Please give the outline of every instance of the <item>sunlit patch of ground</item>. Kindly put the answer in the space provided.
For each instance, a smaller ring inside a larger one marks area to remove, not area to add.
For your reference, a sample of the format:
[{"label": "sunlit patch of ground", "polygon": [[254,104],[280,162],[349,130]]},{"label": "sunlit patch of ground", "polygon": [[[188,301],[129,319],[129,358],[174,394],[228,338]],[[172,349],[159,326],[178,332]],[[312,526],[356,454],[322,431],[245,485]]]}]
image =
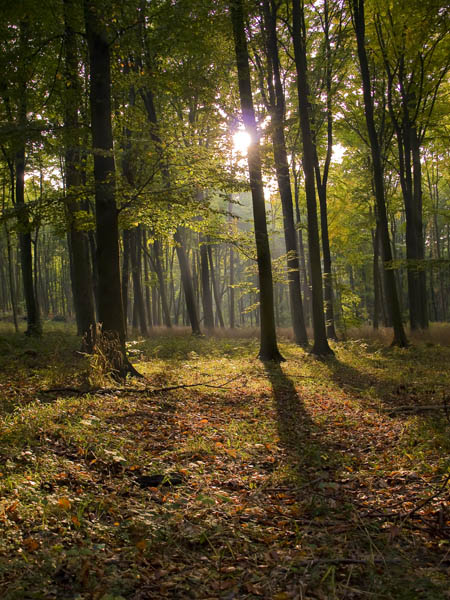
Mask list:
[{"label": "sunlit patch of ground", "polygon": [[[54,331],[37,343],[8,333],[1,337],[0,508],[0,597],[9,600],[44,599],[245,598],[313,598],[448,599],[450,556],[449,472],[450,428],[446,412],[450,354],[449,347],[421,344],[406,350],[395,350],[374,340],[351,339],[335,344],[336,359],[319,361],[287,341],[280,344],[287,361],[280,366],[264,365],[255,359],[259,343],[251,336],[193,338],[189,335],[159,335],[130,345],[136,366],[148,379],[117,386],[95,370],[95,361],[76,353],[78,342],[69,332]],[[100,394],[77,394],[61,389],[67,387],[83,390],[94,379],[104,387]],[[154,388],[180,387],[158,394]],[[62,391],[48,393],[52,386]]]}]

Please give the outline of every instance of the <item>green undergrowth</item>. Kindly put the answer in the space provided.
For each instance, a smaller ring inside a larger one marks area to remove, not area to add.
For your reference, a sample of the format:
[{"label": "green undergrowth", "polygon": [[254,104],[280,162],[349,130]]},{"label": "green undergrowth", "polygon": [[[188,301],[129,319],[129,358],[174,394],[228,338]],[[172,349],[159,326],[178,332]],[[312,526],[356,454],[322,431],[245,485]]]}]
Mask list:
[{"label": "green undergrowth", "polygon": [[[258,342],[253,338],[162,335],[129,343],[130,357],[145,378],[118,385],[96,371],[95,360],[78,353],[79,342],[69,327],[58,327],[36,341],[3,330],[0,334],[0,597],[5,600],[58,599],[98,600],[158,598],[270,598],[275,600],[364,598],[437,600],[447,598],[450,561],[449,530],[450,425],[446,413],[450,347],[420,343],[406,350],[391,349],[375,340],[351,340],[334,344],[335,358],[320,361],[286,340],[279,345],[286,361],[279,366],[256,361]],[[160,476],[161,485],[147,486],[148,476]],[[88,389],[93,381],[102,382],[102,389]],[[169,485],[175,472],[177,485]]]}]

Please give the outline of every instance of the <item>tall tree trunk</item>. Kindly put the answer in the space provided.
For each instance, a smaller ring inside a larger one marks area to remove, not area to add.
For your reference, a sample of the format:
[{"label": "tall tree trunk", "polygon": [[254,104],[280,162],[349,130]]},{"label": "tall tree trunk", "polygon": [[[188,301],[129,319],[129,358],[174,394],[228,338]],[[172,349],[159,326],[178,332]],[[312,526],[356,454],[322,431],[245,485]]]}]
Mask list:
[{"label": "tall tree trunk", "polygon": [[73,26],[75,5],[73,0],[64,0],[64,11],[65,71],[66,82],[65,91],[65,163],[66,205],[68,224],[68,245],[70,254],[72,293],[79,335],[83,336],[83,348],[88,351],[92,350],[95,317],[92,276],[89,258],[88,242],[86,233],[77,227],[76,214],[79,207],[79,202],[77,198],[81,184],[81,178],[79,167],[81,162],[78,111],[80,96],[80,87],[78,79],[79,66],[76,36]]},{"label": "tall tree trunk", "polygon": [[150,290],[149,267],[149,261],[147,253],[147,232],[144,228],[142,231],[142,246],[143,254],[142,258],[143,262],[144,280],[144,284],[145,302],[147,319],[149,328],[152,328],[152,318],[151,307]]},{"label": "tall tree trunk", "polygon": [[269,75],[268,80],[270,102],[271,108],[272,138],[276,173],[282,208],[285,244],[287,255],[287,266],[290,310],[295,342],[302,346],[307,346],[308,341],[304,317],[303,306],[301,291],[299,262],[294,221],[292,192],[284,131],[285,105],[285,98],[281,78],[276,27],[276,7],[274,1],[264,0],[264,12],[267,30],[267,53],[269,69],[269,73],[272,73],[273,79]]},{"label": "tall tree trunk", "polygon": [[122,258],[122,271],[121,288],[123,307],[124,321],[125,333],[127,333],[128,319],[129,284],[130,266],[131,237],[132,234],[130,229],[124,229],[122,233],[122,243],[123,247]]},{"label": "tall tree trunk", "polygon": [[[27,313],[27,327],[26,334],[30,336],[39,336],[42,332],[42,327],[39,308],[34,286],[33,275],[32,243],[28,210],[25,201],[24,179],[25,171],[25,135],[27,120],[27,108],[26,104],[27,86],[25,75],[21,73],[20,80],[20,94],[18,109],[18,121],[22,134],[19,139],[15,158],[15,197],[19,229],[19,241],[23,287]],[[26,54],[28,25],[26,21],[21,21],[19,29],[19,44],[21,56]]]},{"label": "tall tree trunk", "polygon": [[126,357],[125,342],[125,329],[120,278],[119,253],[118,216],[115,195],[115,163],[113,153],[113,143],[111,117],[110,49],[105,27],[98,17],[102,12],[102,4],[97,0],[84,0],[84,12],[89,54],[90,80],[90,101],[94,167],[96,220],[97,255],[99,286],[99,319],[102,325],[104,335],[109,338],[117,347],[112,350],[108,358],[117,376],[122,377],[128,373],[137,374]]},{"label": "tall tree trunk", "polygon": [[204,322],[206,329],[211,330],[214,328],[214,320],[212,298],[208,262],[207,240],[203,237],[200,241],[200,267],[201,273],[202,295],[202,299]]},{"label": "tall tree trunk", "polygon": [[233,246],[230,244],[229,253],[229,324],[231,329],[235,329],[235,300],[234,277],[235,263]]},{"label": "tall tree trunk", "polygon": [[394,331],[394,337],[393,344],[404,348],[408,344],[404,330],[402,321],[399,301],[396,287],[394,271],[391,267],[392,257],[385,200],[383,171],[380,148],[375,125],[370,75],[365,45],[365,29],[364,0],[351,0],[352,17],[357,40],[357,46],[363,89],[365,116],[371,150],[377,212],[380,228],[380,233],[386,290]]},{"label": "tall tree trunk", "polygon": [[184,293],[186,303],[186,307],[193,334],[196,335],[200,335],[201,333],[196,304],[192,277],[189,262],[183,240],[181,228],[179,226],[174,235],[174,239],[176,243],[176,248],[180,269],[181,277]]},{"label": "tall tree trunk", "polygon": [[420,328],[425,329],[429,327],[427,304],[426,281],[426,275],[424,267],[425,249],[423,229],[422,208],[422,171],[420,151],[420,143],[416,127],[411,127],[411,148],[413,172],[413,191],[415,218],[414,220],[416,241],[417,259],[417,289],[418,311],[417,320]]},{"label": "tall tree trunk", "polygon": [[140,226],[131,230],[131,249],[130,247],[131,268],[133,284],[133,292],[140,332],[143,337],[148,337],[147,321],[145,311],[144,297],[142,289],[141,274],[141,230]]},{"label": "tall tree trunk", "polygon": [[17,334],[19,330],[17,312],[17,303],[16,288],[14,280],[11,241],[10,234],[6,224],[4,224],[5,229],[7,244],[8,271],[8,275],[10,290],[11,305],[12,309],[14,327]]},{"label": "tall tree trunk", "polygon": [[326,69],[325,78],[326,100],[326,116],[327,132],[326,155],[322,173],[321,175],[316,142],[315,145],[315,170],[320,209],[321,236],[322,240],[323,264],[324,294],[326,322],[326,329],[328,338],[336,340],[337,338],[334,322],[332,267],[329,239],[327,205],[327,186],[332,154],[333,138],[332,95],[332,69],[330,36],[329,38],[330,17],[328,7],[328,0],[324,0],[323,14],[323,20],[326,51]]},{"label": "tall tree trunk", "polygon": [[216,310],[217,319],[219,323],[220,329],[225,327],[222,311],[220,291],[219,293],[217,278],[213,262],[212,249],[210,244],[208,242],[207,247],[207,252],[209,260],[210,272]]},{"label": "tall tree trunk", "polygon": [[248,52],[244,26],[244,20],[242,0],[231,0],[231,13],[233,29],[242,115],[245,127],[251,138],[251,143],[248,148],[248,163],[253,210],[259,281],[259,293],[261,313],[260,326],[260,345],[259,358],[264,361],[279,361],[284,360],[279,351],[277,345],[274,315],[274,301],[270,250],[267,229],[264,194],[262,179],[259,137],[257,129],[252,96]]},{"label": "tall tree trunk", "polygon": [[380,293],[379,268],[379,227],[377,223],[374,231],[372,230],[373,258],[373,281],[374,295],[373,318],[373,329],[379,329],[380,297]]},{"label": "tall tree trunk", "polygon": [[161,242],[156,238],[153,244],[153,256],[149,254],[151,260],[158,279],[160,296],[162,308],[164,323],[166,327],[171,328],[171,321],[169,305],[167,299],[166,286],[161,258]]},{"label": "tall tree trunk", "polygon": [[312,353],[319,355],[330,355],[334,354],[328,344],[326,333],[323,297],[321,264],[315,186],[315,172],[314,167],[315,153],[310,124],[309,105],[309,87],[307,79],[307,68],[304,23],[304,7],[303,0],[292,0],[292,6],[294,51],[297,75],[297,87],[298,93],[300,125],[302,136],[303,158],[303,167],[305,178],[305,187],[307,207],[309,253],[311,270],[313,327],[314,331],[314,342]]},{"label": "tall tree trunk", "polygon": [[298,246],[299,254],[300,274],[301,282],[302,282],[304,314],[305,318],[305,325],[309,325],[311,321],[311,292],[309,284],[310,274],[309,264],[306,263],[305,250],[303,239],[303,234],[300,211],[299,204],[299,189],[298,174],[294,171],[294,197],[296,217],[296,227],[298,234]]}]

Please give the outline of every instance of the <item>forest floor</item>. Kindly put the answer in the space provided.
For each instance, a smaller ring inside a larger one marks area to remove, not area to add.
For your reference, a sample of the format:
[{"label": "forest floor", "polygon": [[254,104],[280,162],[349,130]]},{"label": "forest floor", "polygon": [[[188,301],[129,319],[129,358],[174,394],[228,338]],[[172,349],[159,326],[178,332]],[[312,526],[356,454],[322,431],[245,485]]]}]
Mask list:
[{"label": "forest floor", "polygon": [[[450,347],[428,341],[400,351],[374,341],[354,340],[333,344],[336,358],[320,361],[286,340],[279,345],[287,361],[280,366],[262,364],[257,359],[257,339],[232,337],[157,336],[129,344],[134,364],[147,378],[119,386],[103,376],[95,356],[90,358],[76,352],[79,342],[64,326],[49,328],[40,342],[10,333],[0,330],[0,597],[4,600],[224,599],[353,599],[437,600],[450,598],[450,406]],[[158,393],[154,389],[195,384]]]}]

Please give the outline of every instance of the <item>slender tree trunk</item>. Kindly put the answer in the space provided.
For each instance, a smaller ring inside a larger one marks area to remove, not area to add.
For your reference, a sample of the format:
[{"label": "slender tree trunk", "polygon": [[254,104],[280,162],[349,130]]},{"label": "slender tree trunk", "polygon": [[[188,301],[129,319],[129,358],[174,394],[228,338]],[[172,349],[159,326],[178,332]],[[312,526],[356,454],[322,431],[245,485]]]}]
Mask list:
[{"label": "slender tree trunk", "polygon": [[303,234],[299,204],[299,191],[298,176],[294,171],[294,196],[296,216],[296,226],[298,234],[298,243],[300,272],[300,277],[302,284],[304,303],[303,301],[305,320],[305,325],[310,324],[311,320],[311,296],[309,283],[308,272],[310,273],[310,269],[308,269],[306,262],[305,251],[303,239]]},{"label": "slender tree trunk", "polygon": [[289,297],[290,310],[295,342],[302,346],[307,346],[308,342],[304,316],[301,291],[299,263],[293,209],[293,201],[290,180],[290,176],[284,131],[285,99],[281,78],[276,27],[276,8],[273,0],[269,8],[269,0],[264,1],[264,10],[267,32],[267,54],[269,70],[273,77],[268,77],[269,94],[271,107],[272,138],[276,173],[282,208],[285,244],[287,255],[287,262]]},{"label": "slender tree trunk", "polygon": [[315,170],[320,209],[320,216],[323,258],[324,299],[325,301],[326,329],[328,338],[336,340],[337,338],[334,322],[332,267],[329,239],[327,205],[327,186],[332,154],[333,138],[332,95],[332,74],[331,47],[329,35],[330,19],[328,7],[328,0],[324,0],[324,14],[323,19],[326,50],[326,69],[325,78],[326,100],[326,114],[327,134],[326,155],[322,173],[321,175],[316,143],[315,146]]},{"label": "slender tree trunk", "polygon": [[146,321],[144,298],[141,280],[141,230],[140,226],[131,230],[130,259],[131,257],[131,269],[133,284],[133,294],[135,305],[137,318],[141,335],[148,338],[147,319]]},{"label": "slender tree trunk", "polygon": [[351,0],[352,15],[357,41],[358,54],[363,88],[365,115],[371,150],[377,211],[380,227],[380,232],[386,289],[394,331],[394,337],[393,344],[404,348],[408,344],[403,326],[394,273],[391,267],[392,258],[385,201],[383,170],[379,144],[375,126],[370,75],[365,45],[365,31],[364,0]]},{"label": "slender tree trunk", "polygon": [[[21,74],[20,79],[20,94],[18,112],[18,121],[22,134],[19,139],[15,156],[15,198],[19,230],[18,234],[20,251],[23,288],[27,313],[27,327],[26,334],[30,336],[41,336],[42,328],[38,303],[35,293],[33,275],[32,243],[28,210],[25,201],[24,177],[25,173],[25,133],[27,121],[27,108],[26,104],[27,86],[25,75]],[[19,29],[19,42],[20,52],[23,56],[26,51],[28,27],[27,21],[21,21]]]},{"label": "slender tree trunk", "polygon": [[102,325],[104,335],[112,340],[118,346],[110,352],[109,359],[112,367],[120,378],[129,373],[137,374],[126,357],[125,342],[125,323],[123,311],[120,277],[119,252],[118,215],[115,196],[115,163],[113,153],[113,143],[111,117],[111,104],[110,49],[105,27],[98,17],[102,12],[102,4],[97,0],[84,0],[84,11],[89,53],[90,81],[90,99],[92,138],[94,155],[94,169],[95,191],[97,251],[99,287],[99,319]]},{"label": "slender tree trunk", "polygon": [[88,243],[86,233],[77,227],[76,218],[76,213],[79,208],[79,202],[77,198],[81,184],[81,176],[79,168],[81,162],[79,133],[78,110],[80,95],[80,87],[78,79],[79,66],[76,36],[73,26],[75,5],[73,0],[64,0],[65,42],[65,75],[66,79],[65,94],[65,147],[66,205],[68,224],[68,243],[70,254],[72,290],[74,306],[79,335],[83,336],[83,348],[88,351],[92,350],[93,341],[92,337],[95,325],[95,316],[92,277],[89,258]]},{"label": "slender tree trunk", "polygon": [[372,229],[373,257],[373,279],[374,295],[373,318],[373,328],[378,330],[379,326],[380,300],[380,293],[379,268],[379,228],[376,224],[375,233]]},{"label": "slender tree trunk", "polygon": [[312,306],[314,337],[313,354],[322,355],[334,355],[328,344],[326,333],[323,297],[321,264],[315,186],[315,173],[314,169],[315,153],[310,124],[309,107],[309,87],[307,79],[307,69],[304,25],[303,0],[293,0],[292,5],[294,50],[297,76],[297,85],[299,104],[300,127],[302,134],[303,160],[303,167],[305,178],[305,188],[307,205],[308,227],[308,240],[312,282]]},{"label": "slender tree trunk", "polygon": [[420,143],[416,128],[412,126],[411,131],[411,148],[413,172],[413,191],[415,218],[414,220],[417,249],[417,285],[418,307],[418,321],[420,328],[425,329],[429,327],[427,305],[426,280],[426,275],[424,267],[425,249],[423,229],[422,208],[422,171],[420,151]]},{"label": "slender tree trunk", "polygon": [[130,267],[131,236],[131,229],[124,229],[122,233],[122,243],[123,247],[122,258],[122,272],[121,287],[123,307],[124,319],[125,332],[127,332],[128,320],[129,283]]},{"label": "slender tree trunk", "polygon": [[233,329],[235,328],[235,297],[234,280],[235,260],[234,255],[234,251],[232,246],[230,246],[229,251],[229,320],[230,328]]},{"label": "slender tree trunk", "polygon": [[202,294],[202,298],[204,322],[206,329],[211,330],[214,328],[214,320],[212,298],[208,262],[208,258],[207,243],[205,238],[200,239],[200,262],[201,274]]},{"label": "slender tree trunk", "polygon": [[169,305],[167,299],[165,278],[161,258],[161,245],[159,240],[155,239],[153,246],[153,259],[151,254],[148,255],[152,260],[155,271],[158,279],[161,302],[165,327],[171,328],[171,321]]},{"label": "slender tree trunk", "polygon": [[19,330],[17,312],[17,303],[16,288],[14,280],[13,264],[12,259],[12,252],[10,234],[5,222],[5,228],[7,247],[8,269],[8,274],[10,290],[11,305],[12,309],[14,327],[17,334]]},{"label": "slender tree trunk", "polygon": [[186,304],[186,307],[193,334],[196,335],[200,335],[201,333],[196,304],[193,282],[189,262],[183,240],[181,228],[177,228],[174,237],[176,244],[176,248],[180,269],[182,282]]},{"label": "slender tree trunk", "polygon": [[147,247],[147,232],[144,228],[142,231],[142,242],[143,256],[142,256],[144,272],[144,288],[145,298],[146,312],[149,328],[152,328],[152,319],[151,306],[150,291],[149,268],[149,262]]},{"label": "slender tree trunk", "polygon": [[247,152],[253,210],[259,281],[259,293],[261,313],[260,344],[259,358],[264,361],[275,361],[280,362],[283,358],[278,350],[275,327],[273,287],[270,250],[267,229],[259,143],[259,135],[257,130],[252,95],[248,52],[244,26],[244,20],[242,0],[231,0],[231,13],[234,37],[242,115],[246,130],[250,135],[252,140]]},{"label": "slender tree trunk", "polygon": [[221,298],[220,293],[218,288],[218,284],[216,276],[216,270],[214,267],[211,244],[210,246],[209,242],[206,247],[209,260],[210,272],[216,310],[217,319],[219,323],[220,328],[224,328],[225,326],[222,311],[221,302]]}]

